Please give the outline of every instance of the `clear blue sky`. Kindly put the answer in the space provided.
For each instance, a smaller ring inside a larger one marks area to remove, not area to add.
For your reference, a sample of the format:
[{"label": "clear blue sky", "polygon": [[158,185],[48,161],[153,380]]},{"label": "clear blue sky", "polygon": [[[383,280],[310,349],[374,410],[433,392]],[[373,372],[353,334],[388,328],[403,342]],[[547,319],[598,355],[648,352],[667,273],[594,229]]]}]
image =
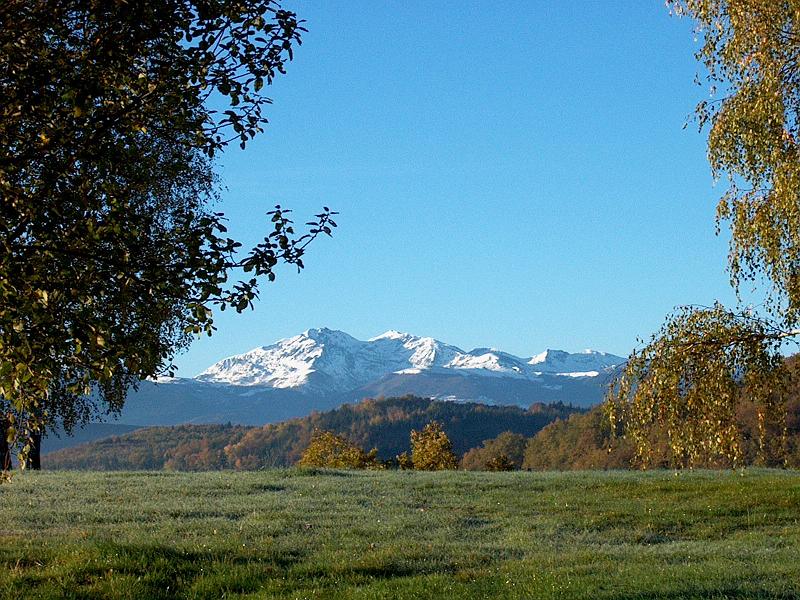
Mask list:
[{"label": "clear blue sky", "polygon": [[255,310],[242,315],[220,314],[216,336],[198,341],[176,361],[181,376],[192,376],[218,359],[323,325],[366,339],[392,328],[435,337],[466,349],[489,345],[528,356],[549,347],[575,351],[590,347],[623,355],[660,326],[666,313],[679,304],[733,300],[725,270],[728,241],[715,235],[714,210],[722,186],[714,188],[706,159],[705,134],[683,124],[707,91],[694,84],[696,44],[689,20],[671,17],[661,0],[560,2],[519,0],[512,2],[347,0],[291,3],[310,29],[287,74],[274,84],[267,132],[243,152],[232,147],[220,162],[226,190],[219,208],[230,217],[232,235],[253,244],[268,227],[261,215],[277,202],[294,209],[299,222],[325,204],[340,212],[338,231],[310,248],[302,274],[283,268],[274,284],[266,284]]}]

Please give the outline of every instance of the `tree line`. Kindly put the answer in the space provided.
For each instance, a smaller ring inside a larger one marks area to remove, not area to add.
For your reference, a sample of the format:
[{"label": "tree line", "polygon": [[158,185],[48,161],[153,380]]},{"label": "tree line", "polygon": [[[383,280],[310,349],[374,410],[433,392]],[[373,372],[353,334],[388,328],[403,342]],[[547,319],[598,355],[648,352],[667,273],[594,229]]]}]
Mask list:
[{"label": "tree line", "polygon": [[[429,468],[437,463],[468,470],[565,470],[642,468],[633,440],[624,436],[624,429],[613,430],[601,405],[587,412],[566,407],[535,405],[528,411],[513,407],[495,407],[469,403],[459,404],[409,397],[366,401],[358,405],[346,405],[335,410],[264,427],[225,425],[190,425],[148,428],[54,452],[45,456],[45,467],[89,469],[248,470],[296,465],[341,468]],[[688,461],[686,456],[673,454],[666,432],[652,432],[650,466],[664,468],[695,467],[727,468],[742,465],[800,468],[800,389],[796,383],[787,406],[786,429],[773,424],[766,439],[760,434],[758,413],[754,403],[742,403],[737,416],[742,456],[739,463],[713,453]],[[441,462],[422,460],[420,440],[438,436],[432,447],[446,450],[429,452],[445,459]],[[436,436],[424,435],[431,422],[436,422]]]},{"label": "tree line", "polygon": [[410,431],[421,431],[432,421],[438,422],[447,434],[455,455],[459,457],[488,438],[509,430],[529,438],[555,420],[582,411],[577,408],[561,404],[547,405],[535,404],[527,410],[519,407],[447,402],[411,397],[367,400],[328,411],[261,427],[222,425],[186,425],[171,427],[152,427],[58,451],[45,456],[44,467],[49,468],[81,468],[100,469],[123,468],[202,470],[226,468],[246,470],[294,465],[300,460],[317,432],[328,431],[365,451],[376,447],[379,461],[392,460],[410,450]]},{"label": "tree line", "polygon": [[431,421],[419,431],[413,429],[410,433],[410,452],[403,452],[392,459],[381,461],[378,457],[378,449],[374,448],[366,452],[342,436],[329,431],[315,431],[310,443],[297,463],[299,467],[358,469],[375,469],[398,468],[404,470],[412,469],[426,471],[454,470],[459,465],[456,456],[452,449],[452,443],[439,422]]}]

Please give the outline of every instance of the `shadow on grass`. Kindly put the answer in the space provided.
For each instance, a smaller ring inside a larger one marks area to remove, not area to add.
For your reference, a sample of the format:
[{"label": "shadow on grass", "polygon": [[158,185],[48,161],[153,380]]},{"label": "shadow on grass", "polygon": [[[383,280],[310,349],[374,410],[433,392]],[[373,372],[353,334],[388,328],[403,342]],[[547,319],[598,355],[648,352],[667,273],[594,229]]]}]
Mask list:
[{"label": "shadow on grass", "polygon": [[277,484],[265,484],[259,483],[250,485],[248,489],[248,493],[273,492],[282,492],[287,490],[286,486]]},{"label": "shadow on grass", "polygon": [[13,574],[9,585],[0,585],[0,598],[20,598],[34,596],[38,598],[146,598],[155,600],[190,596],[194,598],[219,598],[227,594],[242,594],[256,591],[274,579],[284,576],[290,568],[304,558],[302,553],[292,550],[254,554],[227,550],[187,551],[161,546],[128,545],[105,542],[85,547],[65,561],[65,553],[55,555],[44,552],[41,556],[35,556],[30,549],[23,555],[14,556],[6,553],[0,571]]},{"label": "shadow on grass", "polygon": [[0,561],[0,574],[12,574],[8,582],[0,582],[0,600],[34,597],[42,599],[74,599],[142,598],[161,600],[176,598],[213,599],[257,592],[279,594],[292,594],[308,585],[311,580],[319,590],[333,590],[343,586],[361,585],[380,580],[389,581],[433,574],[454,575],[458,570],[456,565],[444,560],[431,561],[428,555],[399,561],[390,559],[373,564],[336,567],[330,564],[314,566],[302,564],[309,557],[306,553],[291,549],[248,551],[226,550],[192,551],[157,545],[152,546],[100,542],[81,546],[43,550],[40,555],[33,547],[19,553],[5,553]]},{"label": "shadow on grass", "polygon": [[792,591],[782,592],[777,592],[769,590],[745,589],[741,587],[730,586],[713,589],[647,592],[639,592],[628,594],[612,595],[613,600],[706,600],[710,599],[719,600],[797,600],[800,596],[797,592]]},{"label": "shadow on grass", "polygon": [[354,471],[349,470],[331,469],[311,467],[302,467],[289,471],[291,477],[308,477],[319,476],[345,478],[351,478],[357,475]]},{"label": "shadow on grass", "polygon": [[[79,547],[41,549],[29,548],[22,552],[3,552],[0,557],[0,599],[35,597],[45,599],[147,598],[157,600],[176,598],[213,599],[257,592],[278,595],[293,594],[312,582],[317,592],[327,593],[343,587],[366,585],[378,580],[389,582],[433,574],[448,576],[464,583],[472,580],[477,586],[475,592],[483,594],[483,578],[492,579],[492,564],[522,558],[509,549],[492,548],[490,553],[459,557],[457,564],[444,557],[419,556],[398,560],[389,557],[379,558],[372,564],[336,567],[332,564],[305,565],[308,554],[293,549],[223,550],[193,551],[156,545],[152,546],[100,542]],[[601,597],[614,600],[699,599],[759,600],[800,598],[795,590],[768,590],[743,575],[720,586],[684,583],[682,589],[622,591],[604,590]],[[2,582],[8,573],[12,578]],[[472,574],[467,578],[465,568]]]}]

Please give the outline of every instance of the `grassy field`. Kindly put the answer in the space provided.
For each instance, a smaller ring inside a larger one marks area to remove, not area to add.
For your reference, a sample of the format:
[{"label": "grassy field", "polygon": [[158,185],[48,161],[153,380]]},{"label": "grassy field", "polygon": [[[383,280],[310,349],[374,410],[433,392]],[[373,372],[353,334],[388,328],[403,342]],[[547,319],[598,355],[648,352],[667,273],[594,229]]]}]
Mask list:
[{"label": "grassy field", "polygon": [[280,470],[248,473],[18,473],[12,484],[0,486],[0,598],[616,598],[800,598],[800,473],[771,471],[719,472],[508,473],[314,472]]}]

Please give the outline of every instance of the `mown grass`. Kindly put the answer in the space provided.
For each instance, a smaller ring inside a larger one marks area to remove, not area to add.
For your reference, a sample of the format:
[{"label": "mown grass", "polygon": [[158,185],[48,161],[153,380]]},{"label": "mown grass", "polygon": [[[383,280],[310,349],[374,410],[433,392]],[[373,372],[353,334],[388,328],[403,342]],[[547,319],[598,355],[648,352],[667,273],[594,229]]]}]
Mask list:
[{"label": "mown grass", "polygon": [[323,472],[277,470],[261,472],[167,473],[96,473],[52,472],[17,474],[12,484],[0,486],[0,598],[604,598],[608,599],[703,598],[800,598],[800,473],[772,471],[719,472],[503,473]]}]

